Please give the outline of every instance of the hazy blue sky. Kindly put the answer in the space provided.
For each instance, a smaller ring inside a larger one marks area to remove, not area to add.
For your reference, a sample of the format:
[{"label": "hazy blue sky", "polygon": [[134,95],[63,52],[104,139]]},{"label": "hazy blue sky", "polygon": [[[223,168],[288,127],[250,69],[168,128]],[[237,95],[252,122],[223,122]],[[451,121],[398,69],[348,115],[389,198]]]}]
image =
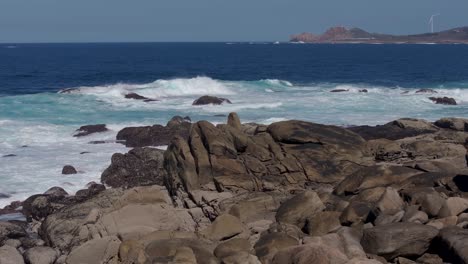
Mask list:
[{"label": "hazy blue sky", "polygon": [[236,41],[287,40],[290,34],[306,31],[318,33],[333,25],[356,26],[374,32],[401,34],[425,32],[429,30],[427,22],[430,15],[434,13],[442,13],[436,20],[436,30],[468,25],[468,0],[9,0],[8,0],[0,0],[0,42],[71,42],[116,41]]}]

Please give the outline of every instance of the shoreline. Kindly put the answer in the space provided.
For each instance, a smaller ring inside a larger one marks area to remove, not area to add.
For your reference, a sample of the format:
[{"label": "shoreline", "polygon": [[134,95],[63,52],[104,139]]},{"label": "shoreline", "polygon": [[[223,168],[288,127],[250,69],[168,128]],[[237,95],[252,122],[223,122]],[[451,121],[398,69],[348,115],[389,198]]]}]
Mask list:
[{"label": "shoreline", "polygon": [[[101,183],[94,183],[70,196],[59,187],[52,188],[45,194],[34,195],[22,202],[22,211],[28,220],[28,224],[0,222],[0,243],[7,247],[11,255],[30,258],[32,253],[54,259],[49,263],[99,263],[143,263],[160,258],[176,259],[187,256],[194,263],[211,263],[237,261],[244,263],[289,263],[297,251],[321,257],[333,256],[333,262],[353,260],[357,263],[379,263],[379,257],[392,261],[429,257],[446,261],[453,257],[464,259],[463,248],[468,245],[468,235],[462,229],[468,225],[468,173],[467,160],[468,138],[468,119],[448,118],[430,122],[419,119],[404,118],[379,126],[355,126],[346,128],[293,120],[281,121],[268,125],[242,124],[236,113],[230,113],[226,124],[214,125],[206,121],[191,122],[185,118],[175,117],[165,126],[132,127],[121,130],[115,137],[134,149],[124,154],[114,153],[110,166],[101,174]],[[455,239],[454,233],[461,235],[462,247],[449,249],[446,245]],[[403,231],[415,239],[410,246],[399,233]],[[159,150],[149,145],[167,143],[167,150]],[[386,243],[401,245],[388,253]],[[337,243],[346,250],[333,252],[333,243]],[[283,241],[280,249],[273,245],[274,241]],[[437,250],[432,247],[439,241],[443,242]],[[450,258],[445,255],[450,249],[454,252]],[[161,246],[169,251],[154,251]],[[379,239],[393,234],[391,240]]]}]

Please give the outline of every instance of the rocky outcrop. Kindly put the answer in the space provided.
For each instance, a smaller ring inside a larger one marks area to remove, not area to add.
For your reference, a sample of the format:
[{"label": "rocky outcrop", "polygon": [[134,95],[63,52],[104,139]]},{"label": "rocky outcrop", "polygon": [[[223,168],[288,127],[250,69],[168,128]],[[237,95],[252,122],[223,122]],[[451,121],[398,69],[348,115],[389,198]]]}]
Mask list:
[{"label": "rocky outcrop", "polygon": [[72,136],[76,137],[80,137],[89,135],[95,133],[99,133],[108,131],[108,130],[105,124],[97,124],[95,125],[88,125],[82,126],[78,129],[77,129],[75,134]]},{"label": "rocky outcrop", "polygon": [[165,176],[165,171],[163,167],[163,155],[164,151],[153,148],[136,148],[131,150],[126,154],[117,153],[112,156],[111,165],[101,174],[101,182],[107,185],[115,188],[118,187],[123,187],[127,188],[131,187],[151,185],[157,184],[158,185],[164,185],[163,181]]},{"label": "rocky outcrop", "polygon": [[457,105],[457,103],[455,99],[454,98],[444,97],[429,97],[429,99],[437,104],[450,105]]},{"label": "rocky outcrop", "polygon": [[175,117],[170,120],[166,126],[158,125],[149,126],[143,127],[127,127],[119,131],[116,137],[117,141],[124,141],[127,147],[136,147],[157,146],[161,146],[168,145],[174,136],[179,136],[183,138],[187,138],[190,130],[191,124],[189,119],[179,117]]},{"label": "rocky outcrop", "polygon": [[359,126],[349,127],[348,129],[358,134],[367,140],[376,139],[382,139],[395,140],[427,134],[433,133],[437,131],[437,127],[428,122],[423,120],[413,119],[400,119],[395,121],[388,123],[384,125],[379,125],[374,127],[368,126]]},{"label": "rocky outcrop", "polygon": [[109,167],[102,175],[102,182],[115,188],[107,189],[101,184],[94,183],[72,195],[55,186],[45,193],[29,197],[23,204],[23,212],[30,223],[0,223],[0,253],[32,263],[130,263],[315,263],[371,264],[382,263],[466,263],[466,228],[468,224],[468,175],[466,159],[466,122],[462,119],[442,119],[434,124],[418,119],[401,119],[379,127],[344,128],[294,120],[275,123],[268,126],[241,123],[237,114],[231,113],[226,124],[214,125],[204,120],[191,124],[181,117],[173,118],[165,127],[176,127],[188,124],[186,136],[175,136],[166,151],[149,148],[136,148],[125,154],[115,154]]},{"label": "rocky outcrop", "polygon": [[269,126],[266,131],[258,130],[252,134],[248,134],[231,125],[225,125],[215,126],[205,121],[201,121],[194,124],[188,140],[178,137],[171,144],[165,154],[165,167],[168,173],[167,182],[170,192],[174,194],[180,189],[189,193],[195,190],[205,189],[215,186],[218,191],[248,192],[255,191],[295,188],[303,187],[306,182],[331,183],[339,181],[348,173],[368,163],[365,156],[365,141],[359,136],[343,128],[321,125],[298,121],[288,121],[276,123]]},{"label": "rocky outcrop", "polygon": [[218,97],[213,96],[209,96],[205,95],[207,96],[203,96],[195,100],[192,104],[193,105],[206,105],[211,104],[216,105],[220,105],[224,103],[232,104],[230,103],[232,103],[229,99]]}]

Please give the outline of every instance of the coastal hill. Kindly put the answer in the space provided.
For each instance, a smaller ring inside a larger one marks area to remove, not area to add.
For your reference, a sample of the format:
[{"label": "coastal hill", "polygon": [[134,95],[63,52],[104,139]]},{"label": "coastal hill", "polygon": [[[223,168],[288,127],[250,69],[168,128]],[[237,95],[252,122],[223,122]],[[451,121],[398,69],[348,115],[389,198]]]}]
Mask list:
[{"label": "coastal hill", "polygon": [[461,27],[439,32],[410,35],[394,35],[374,33],[370,33],[359,28],[348,28],[340,26],[329,28],[325,33],[318,35],[310,33],[303,33],[290,36],[290,42],[319,43],[394,43],[398,44],[403,43],[437,43],[441,44],[468,43],[468,27]]}]

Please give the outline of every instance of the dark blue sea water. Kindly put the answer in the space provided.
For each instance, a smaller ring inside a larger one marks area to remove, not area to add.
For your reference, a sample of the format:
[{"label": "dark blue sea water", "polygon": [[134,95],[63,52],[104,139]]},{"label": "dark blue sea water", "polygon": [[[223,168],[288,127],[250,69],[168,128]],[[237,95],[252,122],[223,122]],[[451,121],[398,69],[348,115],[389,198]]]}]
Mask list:
[{"label": "dark blue sea water", "polygon": [[115,44],[0,44],[0,93],[9,95],[55,91],[68,87],[93,86],[122,82],[129,83],[149,83],[158,79],[189,78],[200,76],[207,76],[217,80],[244,81],[252,81],[264,79],[276,79],[287,80],[295,84],[330,83],[353,84],[362,83],[392,87],[431,87],[468,81],[468,45],[306,45],[237,44],[229,45],[224,43],[122,43]]},{"label": "dark blue sea water", "polygon": [[[123,43],[114,44],[0,44],[0,193],[9,193],[11,198],[0,200],[0,207],[13,200],[20,200],[53,186],[63,186],[72,193],[90,181],[99,181],[101,172],[108,166],[112,153],[129,151],[122,144],[113,143],[96,145],[87,143],[94,140],[113,140],[119,129],[129,126],[164,124],[174,115],[190,116],[194,121],[204,119],[216,123],[225,122],[225,114],[236,111],[244,122],[270,123],[287,119],[299,119],[336,125],[381,124],[402,117],[412,117],[433,120],[446,116],[468,117],[468,45],[326,45],[250,43]],[[80,125],[104,123],[110,128],[109,132],[78,138],[71,136]],[[229,98],[234,103],[218,106],[192,106],[192,102],[201,95],[211,95]],[[446,96],[454,98],[458,104],[454,106],[438,105],[429,100],[429,96]],[[61,175],[61,168],[67,164],[75,165],[80,172],[79,176],[67,177]],[[159,101],[147,102],[124,98],[127,93],[136,93]],[[421,88],[434,89],[435,94],[416,93]],[[341,93],[330,93],[334,89],[348,90]],[[63,89],[71,89],[71,93],[57,93]],[[3,158],[8,153],[16,156]],[[365,89],[368,93],[358,92]]]}]

